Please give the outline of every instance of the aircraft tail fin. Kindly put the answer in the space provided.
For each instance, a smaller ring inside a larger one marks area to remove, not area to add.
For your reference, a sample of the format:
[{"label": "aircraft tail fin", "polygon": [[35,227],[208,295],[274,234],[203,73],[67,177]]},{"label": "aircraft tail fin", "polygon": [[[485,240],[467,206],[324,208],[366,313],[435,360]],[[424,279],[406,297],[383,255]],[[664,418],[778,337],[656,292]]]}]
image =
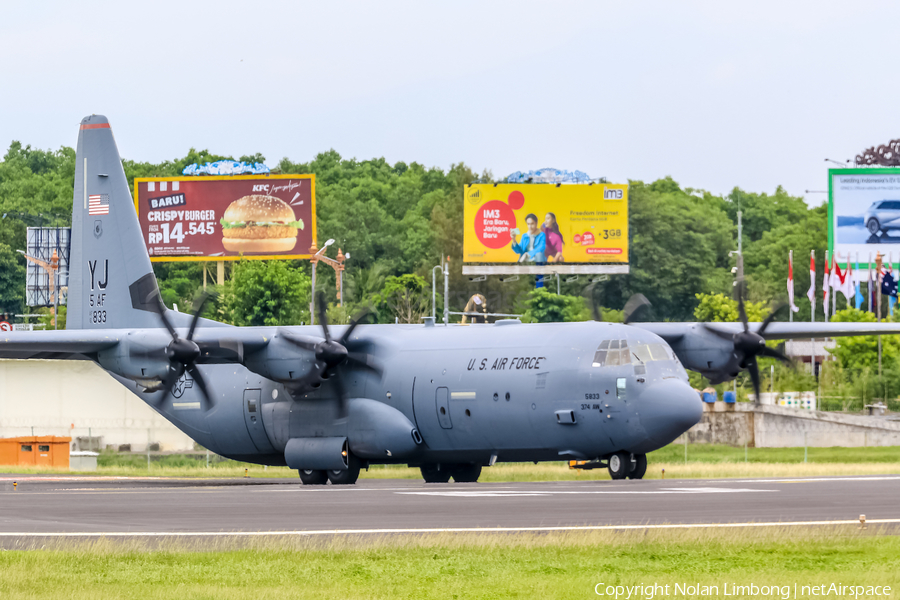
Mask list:
[{"label": "aircraft tail fin", "polygon": [[91,329],[161,327],[158,313],[165,310],[159,297],[158,288],[140,228],[133,201],[113,134],[106,116],[90,115],[81,121],[77,145],[67,307],[67,329]]}]

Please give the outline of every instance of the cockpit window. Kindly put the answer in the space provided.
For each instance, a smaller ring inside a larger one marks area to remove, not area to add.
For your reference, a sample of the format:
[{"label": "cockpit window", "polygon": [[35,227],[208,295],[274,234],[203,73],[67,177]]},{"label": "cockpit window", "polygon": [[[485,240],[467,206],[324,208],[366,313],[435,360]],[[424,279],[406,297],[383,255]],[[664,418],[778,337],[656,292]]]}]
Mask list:
[{"label": "cockpit window", "polygon": [[641,364],[653,361],[663,361],[676,360],[666,344],[634,344],[629,347],[628,340],[603,340],[595,353],[592,365],[594,367],[627,365],[632,363]]}]

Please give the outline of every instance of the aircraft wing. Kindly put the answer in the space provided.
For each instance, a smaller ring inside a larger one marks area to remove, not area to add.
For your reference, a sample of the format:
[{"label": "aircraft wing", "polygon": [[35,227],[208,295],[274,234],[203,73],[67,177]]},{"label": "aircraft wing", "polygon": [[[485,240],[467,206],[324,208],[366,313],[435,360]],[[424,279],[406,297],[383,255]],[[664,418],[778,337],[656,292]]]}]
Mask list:
[{"label": "aircraft wing", "polygon": [[68,360],[91,359],[94,354],[102,350],[115,346],[121,339],[120,333],[127,333],[115,330],[61,330],[59,331],[10,332],[0,332],[0,358],[11,359],[53,359]]},{"label": "aircraft wing", "polygon": [[[771,322],[763,335],[766,340],[824,338],[833,337],[900,334],[900,323],[890,322],[874,323],[868,322],[850,323],[852,322],[818,323],[788,322]],[[633,323],[634,326],[651,331],[670,343],[678,341],[692,333],[703,333],[706,325],[723,332],[738,333],[743,330],[741,323],[732,322],[696,323],[684,322],[680,323],[658,322],[656,323]],[[762,323],[748,323],[750,331],[758,331]]]},{"label": "aircraft wing", "polygon": [[[150,347],[165,348],[171,339],[165,328],[153,329],[116,329],[40,331],[26,332],[0,332],[0,359],[45,359],[68,360],[95,360],[98,352],[110,349],[121,343],[137,342],[145,348]],[[266,346],[274,333],[273,328],[199,327],[193,339],[200,344],[204,353],[198,361],[203,364],[218,363],[240,363],[244,354],[256,351]],[[187,334],[187,329],[177,328],[179,334],[183,339]]]}]

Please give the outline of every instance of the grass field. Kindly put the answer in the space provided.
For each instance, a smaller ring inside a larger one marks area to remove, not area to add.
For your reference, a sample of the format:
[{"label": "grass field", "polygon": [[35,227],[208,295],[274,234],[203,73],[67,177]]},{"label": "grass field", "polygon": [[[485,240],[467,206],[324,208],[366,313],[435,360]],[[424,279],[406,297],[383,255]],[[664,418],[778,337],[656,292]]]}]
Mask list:
[{"label": "grass field", "polygon": [[239,550],[224,540],[219,546],[200,550],[172,541],[165,550],[145,550],[130,542],[98,541],[35,552],[21,551],[0,552],[0,598],[184,599],[280,598],[450,598],[596,598],[595,585],[604,593],[607,586],[669,585],[668,594],[657,591],[656,597],[704,597],[698,593],[679,593],[675,585],[718,586],[719,597],[739,586],[779,586],[778,594],[733,594],[733,598],[771,598],[792,597],[796,584],[799,598],[810,597],[801,587],[814,585],[891,586],[888,598],[896,598],[900,583],[900,537],[882,535],[874,528],[863,531],[849,525],[843,529],[812,529],[704,530],[671,530],[579,532],[541,535],[451,534],[370,538],[341,537],[324,539],[255,539]]},{"label": "grass field", "polygon": [[[715,445],[689,445],[687,464],[683,445],[673,444],[650,454],[646,479],[661,478],[665,469],[665,478],[789,477],[839,475],[855,475],[900,473],[900,447],[836,448],[809,448],[804,464],[804,448],[750,448],[746,449]],[[148,470],[146,456],[106,452],[100,455],[98,471],[85,474],[132,477],[137,476],[238,478],[247,474],[252,477],[276,477],[297,478],[296,472],[283,467],[265,467],[226,460],[213,461],[207,469],[204,457],[177,455],[155,457]],[[608,479],[606,470],[581,471],[571,470],[564,461],[535,464],[529,463],[502,463],[484,469],[480,480],[485,482]],[[419,470],[405,467],[376,465],[361,474],[361,478],[421,479]],[[3,467],[1,471],[28,474],[61,472],[45,468]]]}]

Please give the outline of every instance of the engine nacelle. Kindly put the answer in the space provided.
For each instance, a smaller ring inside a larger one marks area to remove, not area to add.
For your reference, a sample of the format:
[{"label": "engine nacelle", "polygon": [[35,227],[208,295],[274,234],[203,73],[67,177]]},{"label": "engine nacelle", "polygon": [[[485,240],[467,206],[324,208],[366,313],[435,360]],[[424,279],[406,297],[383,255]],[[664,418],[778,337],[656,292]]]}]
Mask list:
[{"label": "engine nacelle", "polygon": [[244,364],[251,371],[269,379],[286,385],[310,380],[312,375],[319,372],[314,352],[301,349],[280,337],[276,334],[272,340],[261,350],[245,357]]},{"label": "engine nacelle", "polygon": [[171,340],[166,330],[128,334],[114,346],[108,349],[98,352],[97,359],[103,368],[116,374],[140,382],[149,382],[159,381],[167,375],[170,367],[170,362],[164,351]]}]

